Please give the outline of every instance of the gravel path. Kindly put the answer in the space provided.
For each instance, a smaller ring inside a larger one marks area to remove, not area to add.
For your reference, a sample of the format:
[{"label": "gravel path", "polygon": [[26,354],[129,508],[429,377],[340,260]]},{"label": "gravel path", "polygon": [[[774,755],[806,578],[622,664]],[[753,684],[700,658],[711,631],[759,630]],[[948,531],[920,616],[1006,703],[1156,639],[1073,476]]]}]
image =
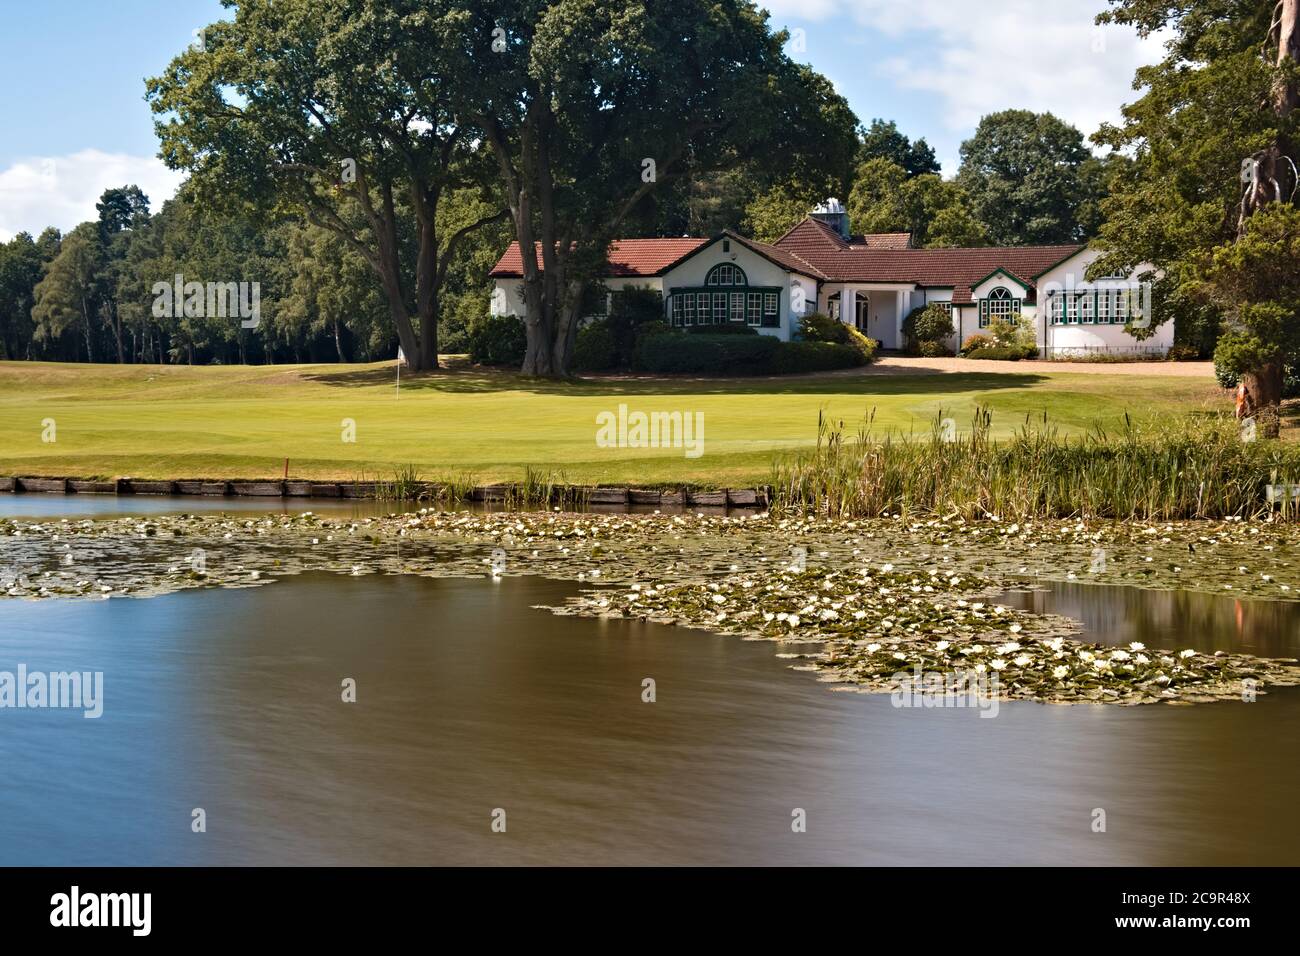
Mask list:
[{"label": "gravel path", "polygon": [[857,374],[896,374],[999,373],[1035,374],[1050,373],[1075,373],[1105,375],[1164,376],[1214,379],[1213,363],[1208,361],[1196,362],[1151,361],[1147,362],[1080,362],[1025,360],[1019,361],[975,360],[951,357],[928,358],[888,355],[864,369],[851,370]]}]

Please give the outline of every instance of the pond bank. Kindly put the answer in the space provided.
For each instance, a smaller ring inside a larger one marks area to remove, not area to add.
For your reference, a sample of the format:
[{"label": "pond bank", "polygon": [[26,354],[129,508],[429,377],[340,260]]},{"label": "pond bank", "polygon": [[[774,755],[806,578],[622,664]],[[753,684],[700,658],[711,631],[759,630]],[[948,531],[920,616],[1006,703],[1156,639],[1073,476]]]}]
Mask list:
[{"label": "pond bank", "polygon": [[324,482],[299,480],[190,479],[144,480],[125,478],[102,480],[61,477],[14,477],[0,477],[0,493],[17,493],[292,498],[331,498],[444,502],[459,500],[487,503],[525,502],[535,504],[563,503],[567,505],[701,507],[765,510],[769,502],[768,489],[706,489],[701,487],[645,488],[590,486],[564,484],[546,487],[543,501],[537,501],[537,490],[521,483],[502,483],[458,489],[439,482],[415,481],[403,483],[399,494],[393,494],[393,481]]}]

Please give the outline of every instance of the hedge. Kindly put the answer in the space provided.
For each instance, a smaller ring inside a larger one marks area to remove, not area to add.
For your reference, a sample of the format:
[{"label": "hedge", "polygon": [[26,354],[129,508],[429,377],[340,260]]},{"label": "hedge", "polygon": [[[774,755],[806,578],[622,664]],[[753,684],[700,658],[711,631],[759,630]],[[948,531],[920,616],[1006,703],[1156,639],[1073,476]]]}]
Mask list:
[{"label": "hedge", "polygon": [[771,372],[775,374],[784,374],[832,370],[865,365],[869,359],[858,349],[849,345],[824,342],[783,342],[773,357]]},{"label": "hedge", "polygon": [[715,335],[670,333],[643,338],[638,345],[638,369],[655,373],[688,373],[721,376],[751,376],[821,371],[859,366],[866,363],[866,357],[855,347],[823,342],[783,342],[771,336]]},{"label": "hedge", "polygon": [[1037,349],[1031,347],[1009,346],[987,346],[974,349],[966,353],[965,357],[969,359],[1001,360],[1016,361],[1037,357]]}]

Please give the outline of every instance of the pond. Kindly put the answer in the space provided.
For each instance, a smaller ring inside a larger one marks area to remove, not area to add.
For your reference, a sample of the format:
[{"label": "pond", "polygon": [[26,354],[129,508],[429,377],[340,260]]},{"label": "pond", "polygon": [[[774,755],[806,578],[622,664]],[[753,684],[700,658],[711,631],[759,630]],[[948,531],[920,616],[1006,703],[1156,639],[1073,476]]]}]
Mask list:
[{"label": "pond", "polygon": [[[1192,865],[1293,864],[1300,858],[1299,771],[1300,688],[1282,688],[1253,702],[1128,708],[1005,701],[993,720],[972,709],[898,709],[888,696],[831,692],[811,675],[789,670],[770,644],[638,621],[554,616],[534,606],[561,604],[579,586],[540,578],[469,579],[308,573],[256,588],[191,590],[148,599],[0,601],[0,670],[104,672],[104,715],[91,721],[70,710],[0,710],[0,865],[213,864],[1084,864]],[[1300,605],[1084,585],[1062,585],[1001,600],[1077,617],[1093,639],[1294,655],[1300,633]],[[340,700],[345,677],[356,681],[356,703]],[[191,832],[194,809],[205,812],[206,833]],[[806,813],[807,832],[791,832],[795,809]],[[1096,808],[1106,810],[1106,833],[1092,832]],[[505,810],[506,831],[492,832],[493,811]],[[644,679],[655,680],[655,702],[642,701]]]}]

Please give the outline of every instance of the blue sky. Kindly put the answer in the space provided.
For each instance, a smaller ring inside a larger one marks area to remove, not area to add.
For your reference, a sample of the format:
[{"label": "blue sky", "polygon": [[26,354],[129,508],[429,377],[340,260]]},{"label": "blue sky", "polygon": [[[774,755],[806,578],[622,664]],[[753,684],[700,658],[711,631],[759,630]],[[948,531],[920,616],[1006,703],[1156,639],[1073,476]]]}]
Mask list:
[{"label": "blue sky", "polygon": [[[935,147],[946,174],[956,171],[959,147],[983,114],[1012,107],[1054,112],[1090,133],[1100,121],[1117,118],[1120,105],[1134,97],[1130,87],[1134,67],[1159,57],[1157,40],[1140,41],[1124,28],[1096,29],[1091,20],[1106,0],[763,0],[774,25],[802,31],[803,50],[790,53],[830,77],[864,123],[877,116],[897,121],[901,130],[914,138],[922,135]],[[94,215],[94,202],[105,187],[135,182],[158,204],[173,193],[179,178],[159,163],[151,116],[143,98],[143,79],[160,71],[203,25],[221,17],[223,8],[213,0],[0,0],[0,133],[0,241],[23,229],[34,233],[50,223],[64,230]]]}]

